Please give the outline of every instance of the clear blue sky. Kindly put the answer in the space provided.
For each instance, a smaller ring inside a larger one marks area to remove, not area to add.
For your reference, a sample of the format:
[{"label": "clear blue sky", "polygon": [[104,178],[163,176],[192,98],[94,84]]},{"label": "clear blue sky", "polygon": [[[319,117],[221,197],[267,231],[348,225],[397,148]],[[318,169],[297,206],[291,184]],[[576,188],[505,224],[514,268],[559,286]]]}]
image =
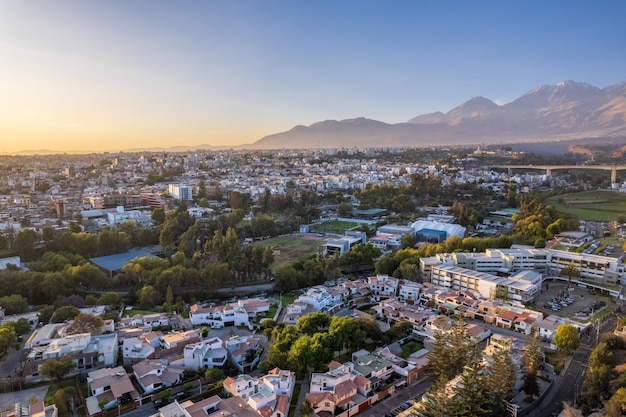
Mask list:
[{"label": "clear blue sky", "polygon": [[366,117],[391,123],[403,122],[419,114],[448,110],[475,96],[481,95],[504,104],[543,84],[555,84],[564,80],[584,81],[600,87],[626,81],[626,1],[467,1],[267,0],[251,1],[229,0],[182,1],[138,0],[40,1],[0,0],[0,152],[42,148],[64,150],[106,150],[148,146],[250,143],[266,135],[327,119]]}]

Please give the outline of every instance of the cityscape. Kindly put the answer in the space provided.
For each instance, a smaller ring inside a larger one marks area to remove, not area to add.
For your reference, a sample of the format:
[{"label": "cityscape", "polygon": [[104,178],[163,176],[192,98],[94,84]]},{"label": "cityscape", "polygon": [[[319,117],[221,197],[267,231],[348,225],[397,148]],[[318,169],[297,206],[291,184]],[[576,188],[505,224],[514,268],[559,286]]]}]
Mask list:
[{"label": "cityscape", "polygon": [[186,1],[31,2],[2,0],[0,8],[0,417],[614,417],[626,415],[626,75],[626,2],[583,2],[341,1]]},{"label": "cityscape", "polygon": [[[626,271],[624,256],[626,183],[619,159],[577,152],[558,157],[513,150],[514,146],[479,146],[475,147],[393,148],[112,153],[0,157],[2,311],[4,388],[13,393],[44,385],[48,391],[39,406],[49,413],[80,415],[198,415],[246,410],[252,416],[384,414],[391,416],[454,415],[457,406],[480,407],[470,415],[543,415],[562,412],[563,406],[586,410],[614,405],[612,381],[620,372],[596,375],[590,365],[600,354],[616,367],[622,344],[622,309]],[[604,378],[604,389],[594,388]]]}]

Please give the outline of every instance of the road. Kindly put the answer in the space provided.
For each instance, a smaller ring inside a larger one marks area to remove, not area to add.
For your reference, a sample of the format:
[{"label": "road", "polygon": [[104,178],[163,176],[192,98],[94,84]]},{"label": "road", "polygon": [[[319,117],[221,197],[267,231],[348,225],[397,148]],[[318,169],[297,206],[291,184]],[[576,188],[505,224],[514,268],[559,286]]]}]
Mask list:
[{"label": "road", "polygon": [[428,376],[420,379],[416,382],[405,388],[397,389],[394,394],[373,405],[373,406],[359,414],[359,417],[380,417],[395,409],[403,403],[410,400],[421,400],[422,394],[428,390],[432,383],[431,379]]},{"label": "road", "polygon": [[562,410],[562,402],[567,401],[574,406],[580,393],[585,373],[588,367],[589,356],[597,344],[596,338],[598,334],[609,332],[613,330],[615,326],[615,318],[613,317],[601,324],[598,332],[591,332],[589,339],[585,339],[585,343],[581,343],[580,348],[573,353],[569,366],[563,371],[558,380],[536,409],[524,415],[528,417],[543,417]]}]

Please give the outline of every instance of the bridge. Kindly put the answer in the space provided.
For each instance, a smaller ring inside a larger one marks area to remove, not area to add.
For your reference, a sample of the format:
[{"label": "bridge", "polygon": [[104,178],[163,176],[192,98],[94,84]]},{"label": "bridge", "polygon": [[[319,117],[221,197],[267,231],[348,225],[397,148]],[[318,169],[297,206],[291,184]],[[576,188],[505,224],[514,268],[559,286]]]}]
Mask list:
[{"label": "bridge", "polygon": [[626,165],[498,165],[492,167],[494,168],[507,169],[510,173],[512,169],[528,169],[545,170],[548,177],[551,176],[553,170],[574,169],[600,170],[611,171],[611,183],[615,183],[617,178],[617,171],[626,170]]}]

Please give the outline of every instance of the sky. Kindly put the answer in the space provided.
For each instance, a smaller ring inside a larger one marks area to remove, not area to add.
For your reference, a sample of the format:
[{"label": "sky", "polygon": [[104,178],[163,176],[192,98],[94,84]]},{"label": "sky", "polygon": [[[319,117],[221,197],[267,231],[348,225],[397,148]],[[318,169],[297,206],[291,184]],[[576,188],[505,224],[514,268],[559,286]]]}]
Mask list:
[{"label": "sky", "polygon": [[568,80],[588,82],[600,88],[626,81],[626,1],[568,1],[310,0],[131,0],[32,0],[0,0],[0,153],[44,149],[69,152],[102,151],[186,145],[231,146],[253,142],[265,136],[323,120],[364,117],[395,124],[427,112],[448,111],[475,96],[483,96],[504,105],[537,86]]}]

